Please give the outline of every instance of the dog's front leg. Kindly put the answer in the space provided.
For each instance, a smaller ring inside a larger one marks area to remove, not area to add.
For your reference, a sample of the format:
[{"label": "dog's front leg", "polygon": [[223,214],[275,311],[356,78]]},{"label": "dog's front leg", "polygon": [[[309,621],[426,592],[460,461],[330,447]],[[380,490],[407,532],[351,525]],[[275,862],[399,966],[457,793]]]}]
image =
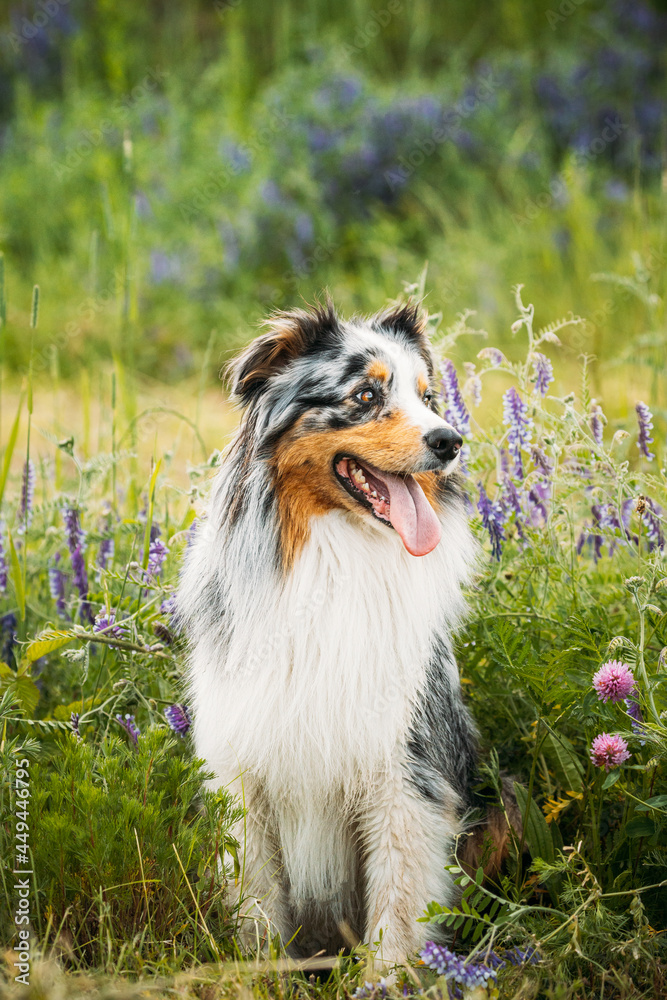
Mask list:
[{"label": "dog's front leg", "polygon": [[[238,844],[239,874],[228,887],[228,902],[237,915],[239,939],[248,950],[263,951],[267,948],[269,937],[279,934],[283,942],[288,941],[293,932],[288,917],[287,896],[284,884],[282,856],[273,818],[264,794],[254,781],[245,778],[246,815],[236,823],[232,833]],[[227,783],[230,789],[240,794],[240,779]]]},{"label": "dog's front leg", "polygon": [[445,905],[453,898],[453,883],[445,868],[457,829],[457,817],[455,811],[427,800],[413,786],[400,759],[379,780],[361,818],[361,833],[365,862],[366,908],[366,942],[373,949],[379,941],[375,962],[384,967],[403,962],[420,948],[428,934],[428,925],[416,921],[433,899]]}]

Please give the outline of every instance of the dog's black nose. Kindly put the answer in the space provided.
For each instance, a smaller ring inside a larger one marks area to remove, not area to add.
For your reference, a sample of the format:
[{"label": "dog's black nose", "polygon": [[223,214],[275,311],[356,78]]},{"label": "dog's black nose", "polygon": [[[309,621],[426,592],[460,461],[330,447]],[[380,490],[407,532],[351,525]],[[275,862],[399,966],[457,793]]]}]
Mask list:
[{"label": "dog's black nose", "polygon": [[424,437],[425,442],[440,460],[444,462],[448,462],[454,459],[460,450],[463,443],[462,437],[452,428],[444,427],[431,430]]}]

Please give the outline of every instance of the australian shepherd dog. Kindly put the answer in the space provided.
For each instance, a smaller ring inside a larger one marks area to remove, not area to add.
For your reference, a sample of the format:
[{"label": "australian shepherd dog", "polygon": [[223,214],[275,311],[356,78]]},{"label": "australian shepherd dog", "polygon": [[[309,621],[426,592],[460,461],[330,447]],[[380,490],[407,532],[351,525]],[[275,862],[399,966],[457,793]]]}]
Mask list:
[{"label": "australian shepherd dog", "polygon": [[247,814],[236,830],[244,875],[235,888],[248,924],[260,924],[298,955],[337,951],[353,937],[368,944],[385,966],[406,960],[436,928],[417,921],[430,901],[452,902],[455,887],[445,868],[470,801],[476,765],[476,731],[462,699],[451,639],[464,611],[463,586],[470,580],[477,551],[467,523],[460,473],[461,435],[439,415],[433,392],[434,366],[422,311],[410,302],[366,319],[342,320],[328,304],[274,315],[232,366],[233,392],[243,408],[240,426],[214,481],[209,509],[187,557],[177,602],[189,640],[189,678],[195,748],[216,775],[211,787],[225,786],[243,796]]}]

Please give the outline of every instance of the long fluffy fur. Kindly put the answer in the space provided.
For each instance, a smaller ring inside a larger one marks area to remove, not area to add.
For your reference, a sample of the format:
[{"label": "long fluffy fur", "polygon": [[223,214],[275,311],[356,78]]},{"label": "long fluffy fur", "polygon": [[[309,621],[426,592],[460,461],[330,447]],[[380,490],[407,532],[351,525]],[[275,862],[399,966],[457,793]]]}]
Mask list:
[{"label": "long fluffy fur", "polygon": [[[415,921],[430,900],[450,901],[453,889],[444,868],[466,804],[475,764],[475,731],[461,700],[458,674],[451,650],[451,637],[464,612],[462,590],[475,565],[475,550],[455,474],[436,478],[442,541],[432,552],[419,558],[409,555],[395,531],[354,510],[343,496],[339,508],[321,508],[336,491],[333,483],[285,558],[286,539],[276,456],[290,434],[298,444],[355,425],[356,416],[338,402],[358,367],[377,357],[401,371],[433,373],[421,315],[412,307],[344,325],[328,305],[316,312],[281,315],[235,366],[235,390],[247,408],[239,430],[223,462],[213,490],[210,507],[187,558],[177,602],[190,644],[189,677],[196,749],[215,773],[214,787],[225,785],[245,794],[247,823],[236,830],[245,854],[247,913],[288,941],[301,926],[293,950],[302,955],[340,947],[350,932],[371,945],[382,935],[382,960],[399,962],[418,947],[427,931]],[[431,410],[401,398],[394,408],[410,407],[427,428],[443,423]]]}]

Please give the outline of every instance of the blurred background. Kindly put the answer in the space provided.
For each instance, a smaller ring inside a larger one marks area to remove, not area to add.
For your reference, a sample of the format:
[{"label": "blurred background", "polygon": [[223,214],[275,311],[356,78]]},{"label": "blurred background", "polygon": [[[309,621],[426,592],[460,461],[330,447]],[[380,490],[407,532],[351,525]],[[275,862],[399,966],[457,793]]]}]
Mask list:
[{"label": "blurred background", "polygon": [[[103,446],[117,393],[130,420],[142,408],[176,407],[209,427],[212,444],[221,444],[235,417],[221,399],[217,371],[271,309],[299,304],[328,288],[343,312],[376,310],[425,273],[426,305],[450,326],[465,308],[477,312],[472,322],[512,356],[513,284],[525,284],[524,300],[535,302],[538,326],[572,312],[589,321],[563,332],[559,380],[571,380],[582,353],[594,354],[593,387],[611,419],[623,420],[640,394],[663,421],[665,402],[667,3],[638,0],[448,0],[341,0],[336,4],[314,0],[192,0],[179,4],[125,0],[2,0],[0,22],[0,247],[5,259],[1,339],[4,432],[31,355],[36,387],[35,413],[58,434],[73,434],[89,454]],[[473,360],[482,344],[463,338],[456,361]],[[32,286],[41,286],[39,322],[30,328]]]}]

